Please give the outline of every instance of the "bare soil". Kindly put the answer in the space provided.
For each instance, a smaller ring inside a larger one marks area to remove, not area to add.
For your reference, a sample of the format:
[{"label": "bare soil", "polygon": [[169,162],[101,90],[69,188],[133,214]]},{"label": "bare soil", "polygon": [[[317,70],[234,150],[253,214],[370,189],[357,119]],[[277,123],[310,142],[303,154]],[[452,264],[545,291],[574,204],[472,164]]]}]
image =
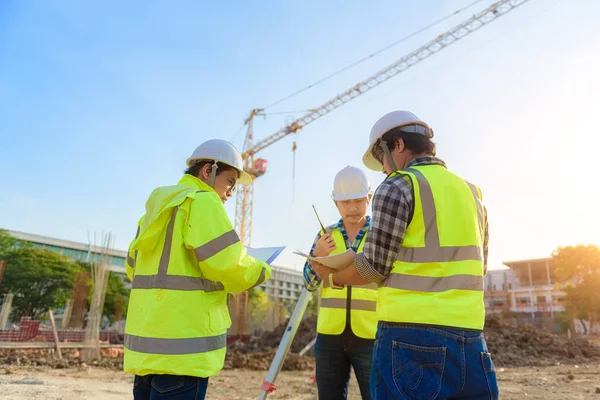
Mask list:
[{"label": "bare soil", "polygon": [[[102,368],[70,368],[58,370],[45,367],[12,367],[0,369],[0,398],[8,400],[39,400],[43,399],[58,400],[92,399],[103,400],[132,399],[132,377],[121,372]],[[497,372],[501,393],[500,398],[504,400],[539,399],[544,400],[583,399],[600,400],[600,363],[590,365],[562,365],[547,367],[498,368]],[[232,400],[257,399],[260,392],[260,386],[266,372],[239,369],[223,370],[219,376],[211,378],[207,398],[215,400]],[[283,371],[277,381],[278,390],[268,397],[273,399],[304,400],[313,400],[317,398],[317,389],[311,379],[312,371]],[[349,400],[360,400],[360,395],[354,377],[351,384]]]}]

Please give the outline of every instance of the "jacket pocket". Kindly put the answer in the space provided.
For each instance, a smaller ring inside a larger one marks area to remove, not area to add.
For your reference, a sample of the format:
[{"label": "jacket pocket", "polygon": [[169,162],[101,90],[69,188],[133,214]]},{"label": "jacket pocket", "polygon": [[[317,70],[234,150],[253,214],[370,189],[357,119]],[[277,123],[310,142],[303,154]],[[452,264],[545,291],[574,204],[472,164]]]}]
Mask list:
[{"label": "jacket pocket", "polygon": [[228,309],[227,307],[216,307],[209,310],[209,325],[211,330],[215,332],[220,331],[227,330],[231,325],[231,320]]},{"label": "jacket pocket", "polygon": [[446,347],[425,347],[394,341],[392,341],[392,371],[394,384],[396,388],[406,399],[413,400],[430,400],[435,399],[440,392],[445,363],[446,353]]}]

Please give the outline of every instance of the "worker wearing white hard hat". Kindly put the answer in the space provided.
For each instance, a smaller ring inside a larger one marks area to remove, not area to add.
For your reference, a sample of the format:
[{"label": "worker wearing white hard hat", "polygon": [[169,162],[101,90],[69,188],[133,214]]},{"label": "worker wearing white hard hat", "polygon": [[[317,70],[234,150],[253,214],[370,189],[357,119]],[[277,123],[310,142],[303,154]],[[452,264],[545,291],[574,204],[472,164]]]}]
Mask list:
[{"label": "worker wearing white hard hat", "polygon": [[248,255],[229,219],[223,204],[232,194],[238,182],[245,184],[251,183],[252,179],[243,169],[242,156],[231,143],[216,139],[207,141],[198,146],[187,160],[187,169],[177,185],[155,188],[146,203],[146,214],[139,220],[137,233],[129,248],[126,264],[127,277],[132,281],[124,343],[124,372],[134,374],[134,399],[139,400],[169,396],[180,399],[205,399],[209,376],[215,375],[223,368],[226,350],[227,331],[231,324],[227,303],[228,293],[238,293],[259,285],[270,279],[271,271],[269,265]]},{"label": "worker wearing white hard hat", "polygon": [[444,162],[435,156],[436,148],[432,141],[433,133],[429,125],[409,111],[394,111],[383,116],[373,125],[363,160],[366,167],[385,173],[386,177],[374,194],[372,225],[362,253],[357,255],[353,267],[336,272],[319,265],[312,265],[320,276],[333,272],[332,280],[335,285],[374,283],[379,284],[377,311],[379,321],[371,380],[372,399],[439,398],[468,399],[498,399],[498,389],[494,367],[482,333],[484,322],[483,282],[487,267],[488,223],[479,188],[448,170]]},{"label": "worker wearing white hard hat", "polygon": [[[331,275],[322,279],[312,270],[311,265],[307,263],[304,268],[305,285],[310,292],[321,288],[321,298],[317,324],[317,339],[315,345],[316,377],[319,399],[334,400],[343,400],[347,398],[351,369],[354,369],[363,399],[370,399],[369,387],[372,353],[377,326],[376,308],[377,298],[377,286],[373,284],[341,287],[332,284]],[[368,213],[372,192],[366,174],[362,169],[349,165],[336,174],[333,185],[332,197],[341,217],[338,222],[326,228],[326,232],[318,232],[310,252],[315,256],[326,256],[341,253],[351,248],[358,253],[362,251],[370,224]]]}]

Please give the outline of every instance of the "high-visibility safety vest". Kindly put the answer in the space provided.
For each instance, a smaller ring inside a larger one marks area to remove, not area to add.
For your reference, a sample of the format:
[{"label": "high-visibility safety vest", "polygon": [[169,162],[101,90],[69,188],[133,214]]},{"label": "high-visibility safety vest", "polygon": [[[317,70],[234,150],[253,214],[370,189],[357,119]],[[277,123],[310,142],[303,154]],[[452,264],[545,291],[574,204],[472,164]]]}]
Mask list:
[{"label": "high-visibility safety vest", "polygon": [[483,252],[484,230],[482,197],[480,189],[439,165],[413,166],[394,173],[389,177],[406,174],[411,178],[414,188],[414,213],[408,226],[397,258],[387,279],[380,284],[377,313],[380,321],[437,325],[478,330],[483,329],[485,313],[484,304],[484,267]]},{"label": "high-visibility safety vest", "polygon": [[176,186],[161,187],[154,190],[146,203],[146,213],[138,222],[138,233],[129,248],[126,266],[128,278],[132,280],[124,342],[124,371],[136,375],[165,374],[204,377],[214,376],[223,368],[226,351],[226,333],[231,324],[227,303],[227,293],[241,292],[263,283],[271,277],[271,269],[267,264],[249,256],[233,228],[221,200],[214,190],[196,177],[185,175]]},{"label": "high-visibility safety vest", "polygon": [[[377,327],[377,317],[376,313],[377,299],[377,284],[354,286],[347,286],[342,289],[333,289],[329,287],[329,282],[324,278],[317,324],[317,332],[323,334],[338,335],[343,332],[347,322],[347,316],[350,315],[350,327],[356,336],[367,339],[375,339]],[[335,229],[330,232],[336,244],[336,249],[329,254],[333,255],[344,252],[347,248],[343,235],[339,230]],[[366,235],[362,239],[357,252],[362,252]]]}]

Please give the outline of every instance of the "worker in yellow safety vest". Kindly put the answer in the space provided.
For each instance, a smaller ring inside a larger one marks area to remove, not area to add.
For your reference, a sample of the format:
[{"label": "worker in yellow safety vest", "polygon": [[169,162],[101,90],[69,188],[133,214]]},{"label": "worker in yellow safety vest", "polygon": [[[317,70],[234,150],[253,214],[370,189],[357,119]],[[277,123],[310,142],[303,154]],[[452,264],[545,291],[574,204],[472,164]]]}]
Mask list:
[{"label": "worker in yellow safety vest", "polygon": [[[320,400],[343,400],[347,398],[351,369],[354,369],[363,399],[370,399],[369,390],[369,380],[372,354],[377,325],[376,311],[377,299],[377,285],[373,284],[340,287],[332,284],[331,274],[320,279],[307,262],[304,268],[305,287],[312,292],[322,284],[322,291],[317,326],[318,336],[315,344],[316,380]],[[326,228],[326,232],[318,232],[310,253],[315,256],[324,256],[342,253],[348,249],[352,249],[358,253],[362,252],[370,224],[370,218],[367,214],[372,194],[366,174],[359,167],[347,166],[335,176],[332,197],[341,216],[339,222]]]},{"label": "worker in yellow safety vest", "polygon": [[371,283],[379,284],[377,309],[378,327],[371,378],[372,399],[498,399],[495,368],[483,337],[484,316],[483,283],[487,267],[488,226],[487,215],[479,188],[448,170],[444,162],[435,156],[436,148],[432,140],[433,132],[429,125],[408,111],[393,111],[380,118],[372,127],[368,148],[363,157],[363,163],[370,169],[383,172],[387,177],[374,193],[372,225],[362,253],[355,257],[354,266],[335,272],[313,262],[313,268],[319,276],[331,276],[332,285],[338,286]]},{"label": "worker in yellow safety vest", "polygon": [[135,400],[148,399],[205,399],[208,377],[216,375],[223,368],[226,351],[226,333],[231,324],[227,303],[227,294],[242,292],[261,284],[271,277],[271,269],[267,264],[248,255],[227,215],[224,204],[234,191],[236,183],[249,184],[253,179],[244,171],[240,152],[229,142],[214,139],[202,143],[187,160],[187,169],[177,185],[160,187],[153,191],[146,202],[145,213],[138,223],[137,233],[129,248],[126,266],[127,275],[132,282],[125,334],[124,371],[135,375],[133,392]]}]

